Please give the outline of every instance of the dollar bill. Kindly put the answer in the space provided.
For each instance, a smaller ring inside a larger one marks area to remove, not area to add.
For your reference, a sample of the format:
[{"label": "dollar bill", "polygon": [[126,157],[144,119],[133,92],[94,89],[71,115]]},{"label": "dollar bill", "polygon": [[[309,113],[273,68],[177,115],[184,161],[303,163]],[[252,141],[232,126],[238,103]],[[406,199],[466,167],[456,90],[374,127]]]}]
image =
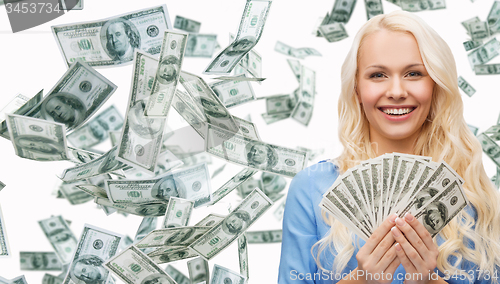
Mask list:
[{"label": "dollar bill", "polygon": [[215,225],[221,221],[226,217],[221,215],[211,213],[205,217],[193,226],[202,226],[211,227]]},{"label": "dollar bill", "polygon": [[94,69],[82,61],[78,60],[73,63],[62,77],[38,105],[25,115],[29,116],[62,123],[66,125],[68,131],[75,129],[87,121],[106,101],[116,90],[117,86],[100,74]]},{"label": "dollar bill", "polygon": [[135,236],[134,241],[136,243],[141,240],[152,231],[156,229],[157,225],[157,217],[144,217],[139,227]]},{"label": "dollar bill", "polygon": [[109,137],[109,131],[116,131],[121,129],[123,125],[123,118],[114,105],[112,105],[90,120],[83,126],[77,129],[67,136],[67,139],[74,147],[82,149],[89,148],[102,142]]},{"label": "dollar bill", "polygon": [[171,265],[167,265],[166,269],[165,267],[165,272],[172,277],[173,280],[178,284],[191,284],[191,280],[189,278],[174,267]]},{"label": "dollar bill", "polygon": [[142,52],[136,52],[135,55],[131,89],[126,113],[126,117],[121,136],[121,140],[118,146],[117,160],[129,164],[133,165],[154,174],[163,141],[162,138],[165,128],[166,118],[147,117],[143,115],[148,103],[151,90],[158,64],[158,60]]},{"label": "dollar bill", "polygon": [[316,49],[312,48],[294,48],[283,43],[279,41],[278,40],[275,46],[275,51],[290,56],[301,59],[304,59],[305,57],[314,55],[315,56],[323,56]]},{"label": "dollar bill", "polygon": [[100,197],[95,197],[94,202],[100,205],[114,209],[124,213],[128,213],[144,217],[153,217],[164,216],[166,211],[167,205],[164,203],[152,203],[136,205],[122,203],[120,204],[112,203],[108,198]]},{"label": "dollar bill", "polygon": [[208,124],[207,137],[205,143],[205,151],[210,154],[236,164],[255,169],[292,177],[298,172],[304,168],[307,162],[307,153],[298,150],[290,149],[254,140],[235,134],[223,129]]},{"label": "dollar bill", "polygon": [[490,35],[490,31],[487,22],[483,21],[478,22],[470,23],[468,27],[469,33],[473,41],[480,41],[489,37]]},{"label": "dollar bill", "polygon": [[155,263],[160,264],[172,262],[195,257],[199,256],[194,252],[186,247],[161,247],[147,254]]},{"label": "dollar bill", "polygon": [[330,24],[319,26],[318,30],[323,37],[329,42],[335,42],[339,41],[348,37],[348,35],[343,23],[341,22],[335,22]]},{"label": "dollar bill", "polygon": [[[237,193],[242,199],[246,197],[257,187],[260,189],[263,188],[262,180],[260,179],[256,179],[252,177],[247,180],[239,185],[237,189]],[[270,196],[266,194],[268,197]]]},{"label": "dollar bill", "polygon": [[458,84],[459,88],[463,91],[470,97],[477,91],[462,77],[460,75],[458,78]]},{"label": "dollar bill", "polygon": [[108,136],[109,136],[112,147],[117,146],[119,142],[120,140],[121,142],[121,130],[117,131],[108,131]]},{"label": "dollar bill", "polygon": [[234,41],[214,58],[207,67],[203,73],[204,74],[217,74],[230,73],[243,57],[246,54],[257,44],[262,34],[267,17],[272,1],[254,0],[247,0],[245,8],[242,16],[237,35]]},{"label": "dollar bill", "polygon": [[80,181],[72,182],[63,182],[59,187],[59,189],[63,196],[65,198],[71,203],[69,204],[75,205],[82,204],[89,201],[93,199],[93,196],[83,191],[76,186],[87,183],[84,181],[78,180]]},{"label": "dollar bill", "polygon": [[248,258],[248,245],[246,233],[244,233],[237,239],[238,245],[239,264],[240,270],[240,274],[245,276],[248,281],[249,277]]},{"label": "dollar bill", "polygon": [[476,16],[461,22],[462,26],[464,27],[467,32],[468,35],[470,35],[470,31],[469,28],[470,24],[476,23],[481,21],[480,20],[479,17]]},{"label": "dollar bill", "polygon": [[[247,229],[251,225],[271,207],[273,203],[260,189],[257,188],[251,193],[222,221],[213,227],[207,232],[193,243],[189,247],[208,261],[228,246],[244,233]],[[213,281],[215,281],[215,277],[212,277]],[[214,240],[218,241],[214,244]]]},{"label": "dollar bill", "polygon": [[495,75],[500,74],[500,64],[486,64],[482,65],[475,65],[474,67],[474,71],[476,75]]},{"label": "dollar bill", "polygon": [[497,56],[498,56],[500,47],[500,42],[497,41],[495,37],[489,41],[475,50],[468,54],[469,63],[470,63],[472,69],[474,70],[475,65],[482,65]]},{"label": "dollar bill", "polygon": [[77,165],[87,163],[98,158],[102,156],[102,155],[93,152],[75,148],[68,146],[68,152],[67,152],[69,160]]},{"label": "dollar bill", "polygon": [[19,276],[13,279],[8,282],[10,284],[27,284],[28,282],[26,280],[24,275],[20,275],[22,276]]},{"label": "dollar bill", "polygon": [[157,69],[154,79],[151,94],[144,112],[144,115],[150,117],[167,117],[171,102],[176,90],[186,47],[187,39],[187,34],[170,31],[165,31]]},{"label": "dollar bill", "polygon": [[367,16],[368,21],[369,20],[373,17],[380,14],[383,14],[383,8],[381,0],[365,0],[365,8]]},{"label": "dollar bill", "polygon": [[248,243],[278,243],[282,241],[282,230],[273,230],[271,231],[252,231],[246,232],[247,240],[248,238]]},{"label": "dollar bill", "polygon": [[249,168],[245,168],[239,172],[213,193],[212,194],[212,201],[208,205],[212,205],[216,203],[226,196],[231,192],[249,179],[256,173],[258,172],[258,170]]},{"label": "dollar bill", "polygon": [[207,57],[211,58],[216,48],[217,42],[217,34],[196,34],[190,33],[188,36],[184,57]]},{"label": "dollar bill", "polygon": [[347,23],[349,20],[351,16],[356,3],[356,0],[335,0],[335,2],[331,12],[330,12],[328,24],[330,24],[334,22]]},{"label": "dollar bill", "polygon": [[487,21],[489,28],[490,33],[493,34],[497,33],[500,29],[500,1],[495,1],[493,4],[487,17]]},{"label": "dollar bill", "polygon": [[484,133],[482,133],[476,136],[480,143],[483,151],[495,164],[498,167],[500,167],[500,147],[494,140],[489,137]]},{"label": "dollar bill", "polygon": [[468,51],[476,48],[482,45],[484,43],[481,41],[474,41],[470,40],[472,41],[467,41],[463,42],[463,46],[464,44],[465,51]]},{"label": "dollar bill", "polygon": [[[155,230],[151,232],[143,239],[139,242],[134,245],[138,248],[161,247],[177,247],[181,246],[185,247],[189,245],[208,231],[212,227],[203,227],[189,226],[191,227],[186,227],[168,228]],[[153,253],[150,254],[154,255]]]},{"label": "dollar bill", "polygon": [[63,181],[67,182],[79,180],[88,178],[116,171],[127,167],[127,165],[118,161],[116,158],[117,150],[116,146],[110,150],[106,153],[98,158],[87,163],[78,165],[75,167],[64,170],[60,177]]},{"label": "dollar bill", "polygon": [[84,228],[67,274],[63,282],[64,284],[73,283],[81,283],[82,280],[85,283],[92,281],[106,283],[110,275],[108,270],[104,267],[104,263],[116,254],[121,240],[123,236],[109,231],[86,224]]},{"label": "dollar bill", "polygon": [[[252,49],[247,53],[245,54],[238,64],[234,69],[235,75],[242,74],[247,72],[255,78],[258,79],[262,79],[262,56],[254,50]],[[231,43],[235,38],[234,34],[230,34]]]},{"label": "dollar bill", "polygon": [[287,59],[287,61],[292,71],[297,79],[297,80],[300,84],[300,78],[301,64],[299,60],[289,59]]},{"label": "dollar bill", "polygon": [[[233,80],[227,80],[216,82],[209,84],[210,87],[217,96],[225,106],[227,108],[233,107],[239,105],[252,101],[254,101],[256,97],[252,87],[249,81],[241,81],[237,79]],[[245,78],[247,76],[242,76]]]},{"label": "dollar bill", "polygon": [[66,132],[64,124],[12,114],[7,114],[7,123],[11,140],[13,144],[16,155],[23,158],[39,161],[51,161],[68,160],[65,135]]},{"label": "dollar bill", "polygon": [[188,225],[194,205],[194,201],[187,200],[180,198],[178,198],[171,196],[169,200],[166,215],[163,224],[163,228],[171,228],[184,227]]},{"label": "dollar bill", "polygon": [[157,283],[175,284],[176,282],[150,258],[133,245],[132,245],[108,261],[104,264],[111,272],[115,274],[123,281],[128,284]]},{"label": "dollar bill", "polygon": [[133,60],[134,52],[134,48],[140,50],[152,55],[157,55],[160,51],[163,37],[157,35],[162,35],[166,29],[172,29],[166,4],[131,12],[124,14],[101,20],[77,23],[67,25],[51,26],[54,35],[65,62],[68,66],[78,60],[86,61],[90,66],[102,67],[105,66],[115,66],[129,63]]},{"label": "dollar bill", "polygon": [[0,207],[0,258],[9,257],[11,254],[7,234],[5,223],[2,212]]},{"label": "dollar bill", "polygon": [[291,112],[287,113],[271,114],[264,113],[262,114],[261,115],[267,125],[289,118],[291,114]]},{"label": "dollar bill", "polygon": [[446,8],[446,4],[444,0],[400,0],[400,6],[404,11],[413,12],[417,12],[427,10],[433,10],[442,9]]},{"label": "dollar bill", "polygon": [[285,94],[283,95],[273,96],[266,98],[266,110],[268,115],[282,114],[287,113],[287,114],[291,113],[297,104],[297,102],[294,98],[294,97],[289,94]]},{"label": "dollar bill", "polygon": [[246,282],[247,278],[243,275],[237,273],[219,265],[215,264],[214,265],[212,277],[212,282],[210,283],[222,283],[227,282],[225,283],[239,284],[243,284]]},{"label": "dollar bill", "polygon": [[205,281],[205,283],[210,283],[209,278],[210,278],[208,262],[204,259],[200,257],[198,257],[187,262],[188,269],[189,273],[189,278],[192,284],[193,283],[201,283],[201,282]]},{"label": "dollar bill", "polygon": [[209,173],[206,163],[200,164],[170,172],[164,175],[154,179],[138,180],[106,180],[106,192],[111,202],[116,203],[122,203],[145,204],[153,202],[167,201],[172,196],[194,201],[195,208],[207,203],[211,201],[211,189]]},{"label": "dollar bill", "polygon": [[20,94],[19,94],[0,111],[0,136],[10,140],[10,136],[8,133],[7,124],[5,120],[6,118],[6,114],[9,113],[20,115],[25,115],[34,107],[39,103],[40,103],[43,97],[43,89],[36,94],[36,95],[31,98],[26,97]]},{"label": "dollar bill", "polygon": [[62,264],[70,263],[74,252],[75,252],[77,244],[76,238],[69,228],[69,227],[65,220],[60,216],[56,216],[50,218],[38,221],[39,224],[55,251],[61,261]]},{"label": "dollar bill", "polygon": [[291,117],[307,127],[312,117],[314,103],[315,90],[316,80],[316,72],[302,65],[301,68],[301,75],[299,91],[299,100],[294,109],[292,110]]},{"label": "dollar bill", "polygon": [[201,25],[201,23],[181,16],[176,15],[174,22],[174,28],[189,32],[190,33],[198,33],[200,29]]},{"label": "dollar bill", "polygon": [[250,82],[257,82],[259,83],[265,80],[266,80],[266,78],[262,78],[246,77],[245,73],[243,73],[236,76],[219,76],[212,79],[214,79],[226,81],[230,81],[239,82],[243,81]]},{"label": "dollar bill", "polygon": [[60,278],[47,273],[43,276],[42,280],[42,284],[61,284],[63,283],[63,279]]},{"label": "dollar bill", "polygon": [[21,270],[32,270],[36,271],[49,270],[62,270],[62,265],[56,254],[53,252],[26,252],[20,251],[20,264]]}]

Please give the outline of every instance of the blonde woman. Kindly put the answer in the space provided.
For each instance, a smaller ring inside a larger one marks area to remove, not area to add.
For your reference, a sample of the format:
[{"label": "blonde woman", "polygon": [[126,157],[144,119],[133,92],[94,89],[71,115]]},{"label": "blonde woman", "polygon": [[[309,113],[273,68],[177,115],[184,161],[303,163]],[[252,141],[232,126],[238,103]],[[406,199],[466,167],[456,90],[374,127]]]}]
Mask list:
[{"label": "blonde woman", "polygon": [[[463,105],[457,84],[457,72],[453,56],[448,46],[436,32],[418,17],[408,12],[398,11],[374,17],[360,29],[342,66],[339,106],[339,137],[344,147],[342,154],[334,160],[323,161],[298,173],[290,185],[283,221],[283,238],[278,283],[498,283],[500,258],[500,196],[483,170],[481,145],[468,128],[463,118]],[[433,239],[422,224],[410,214],[398,219],[395,215],[388,217],[366,242],[353,233],[318,206],[322,196],[340,174],[362,161],[393,152],[430,156],[434,162],[444,160],[465,180],[463,187],[472,206],[468,206]],[[402,109],[401,114],[392,114],[394,109]]]}]

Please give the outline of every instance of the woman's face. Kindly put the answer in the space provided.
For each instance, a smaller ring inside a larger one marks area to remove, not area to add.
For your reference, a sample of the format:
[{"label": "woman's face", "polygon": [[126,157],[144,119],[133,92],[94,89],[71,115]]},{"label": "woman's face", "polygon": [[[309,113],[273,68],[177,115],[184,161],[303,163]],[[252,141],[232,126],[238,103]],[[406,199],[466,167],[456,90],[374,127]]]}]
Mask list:
[{"label": "woman's face", "polygon": [[[367,37],[359,51],[357,94],[368,119],[370,127],[370,141],[397,140],[401,141],[409,139],[415,140],[421,128],[429,113],[433,90],[435,83],[429,75],[423,64],[415,38],[411,35],[399,32],[382,30]],[[403,115],[395,114],[387,114],[383,111],[390,113],[408,113]]]}]

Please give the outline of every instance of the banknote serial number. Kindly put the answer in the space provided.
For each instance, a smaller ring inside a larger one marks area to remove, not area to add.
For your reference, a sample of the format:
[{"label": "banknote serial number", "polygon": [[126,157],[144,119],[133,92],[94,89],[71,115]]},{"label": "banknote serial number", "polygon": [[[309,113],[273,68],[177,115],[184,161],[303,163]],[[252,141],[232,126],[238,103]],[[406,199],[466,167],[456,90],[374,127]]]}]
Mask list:
[{"label": "banknote serial number", "polygon": [[52,3],[6,3],[5,6],[8,14],[12,13],[23,14],[27,14],[48,13],[63,13],[59,6],[59,3],[53,6]]}]

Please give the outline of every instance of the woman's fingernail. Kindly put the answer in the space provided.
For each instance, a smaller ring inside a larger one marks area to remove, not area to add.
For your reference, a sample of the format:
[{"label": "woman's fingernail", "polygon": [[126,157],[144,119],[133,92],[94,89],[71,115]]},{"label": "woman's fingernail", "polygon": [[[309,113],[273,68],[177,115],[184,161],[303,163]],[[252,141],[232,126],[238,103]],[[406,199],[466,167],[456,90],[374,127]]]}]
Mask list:
[{"label": "woman's fingernail", "polygon": [[396,251],[401,251],[401,249],[402,249],[400,244],[398,243],[396,243],[395,246]]},{"label": "woman's fingernail", "polygon": [[413,221],[414,220],[414,216],[412,215],[408,212],[407,212],[404,217],[405,217],[405,219],[409,222]]},{"label": "woman's fingernail", "polygon": [[391,230],[393,234],[395,237],[399,237],[400,236],[400,232],[399,231],[396,227],[392,227]]},{"label": "woman's fingernail", "polygon": [[397,217],[399,218],[396,218],[395,222],[398,226],[402,227],[405,226],[406,222],[401,218]]},{"label": "woman's fingernail", "polygon": [[389,221],[394,224],[397,217],[397,214],[395,213],[391,215],[390,214]]}]

